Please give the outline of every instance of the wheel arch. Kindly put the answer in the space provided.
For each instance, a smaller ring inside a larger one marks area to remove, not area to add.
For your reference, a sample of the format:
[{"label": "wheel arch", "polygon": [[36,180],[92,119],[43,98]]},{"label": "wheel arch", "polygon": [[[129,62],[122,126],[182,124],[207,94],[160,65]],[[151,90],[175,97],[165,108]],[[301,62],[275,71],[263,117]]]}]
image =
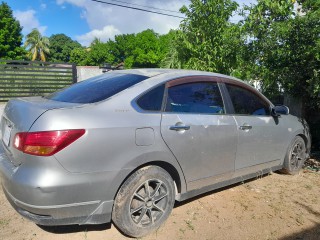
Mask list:
[{"label": "wheel arch", "polygon": [[151,165],[160,167],[167,171],[172,178],[175,183],[177,190],[176,194],[177,194],[181,193],[182,187],[182,182],[179,174],[177,170],[174,166],[167,162],[163,161],[153,161],[146,163],[138,168],[140,168]]},{"label": "wheel arch", "polygon": [[307,146],[308,141],[305,135],[303,134],[299,134],[296,136],[300,136],[304,141]]},{"label": "wheel arch", "polygon": [[182,172],[179,173],[179,172],[176,167],[172,164],[166,161],[158,160],[152,160],[154,161],[149,161],[141,164],[131,170],[121,182],[119,185],[114,197],[115,198],[119,191],[121,187],[127,179],[139,169],[140,169],[147,166],[157,166],[162,168],[169,173],[169,174],[172,178],[174,182],[176,190],[176,198],[180,194],[186,192],[186,185],[184,177]]},{"label": "wheel arch", "polygon": [[309,140],[306,135],[305,135],[302,133],[301,133],[296,136],[299,136],[303,139],[305,143],[306,149],[307,154],[309,154],[309,149],[308,149],[310,144],[311,144],[309,141]]}]

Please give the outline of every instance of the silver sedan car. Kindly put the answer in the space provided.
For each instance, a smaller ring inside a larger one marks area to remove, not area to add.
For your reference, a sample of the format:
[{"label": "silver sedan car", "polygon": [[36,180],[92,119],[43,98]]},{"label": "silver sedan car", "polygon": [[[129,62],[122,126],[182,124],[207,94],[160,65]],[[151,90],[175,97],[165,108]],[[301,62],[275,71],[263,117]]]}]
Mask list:
[{"label": "silver sedan car", "polygon": [[112,221],[124,234],[135,237],[141,237],[158,228],[168,217],[176,201],[181,201],[205,192],[232,184],[273,171],[281,170],[291,174],[298,173],[310,151],[310,138],[308,126],[303,120],[289,114],[288,108],[284,106],[275,106],[259,92],[249,85],[235,78],[219,74],[196,71],[156,69],[141,69],[110,72],[73,85],[46,97],[33,97],[14,99],[8,102],[1,120],[2,140],[0,144],[0,173],[3,190],[13,207],[22,215],[40,225],[95,224],[104,223]]}]

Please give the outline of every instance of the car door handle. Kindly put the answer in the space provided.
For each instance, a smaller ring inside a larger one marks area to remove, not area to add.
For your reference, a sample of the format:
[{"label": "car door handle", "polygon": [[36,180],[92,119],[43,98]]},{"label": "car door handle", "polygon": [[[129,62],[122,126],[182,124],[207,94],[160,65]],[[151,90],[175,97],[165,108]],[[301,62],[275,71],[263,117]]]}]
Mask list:
[{"label": "car door handle", "polygon": [[248,130],[252,129],[252,126],[248,125],[243,125],[238,128],[241,130]]},{"label": "car door handle", "polygon": [[170,128],[168,129],[178,131],[185,130],[189,130],[190,128],[190,126],[180,125],[182,126],[176,125],[174,126],[170,126]]}]

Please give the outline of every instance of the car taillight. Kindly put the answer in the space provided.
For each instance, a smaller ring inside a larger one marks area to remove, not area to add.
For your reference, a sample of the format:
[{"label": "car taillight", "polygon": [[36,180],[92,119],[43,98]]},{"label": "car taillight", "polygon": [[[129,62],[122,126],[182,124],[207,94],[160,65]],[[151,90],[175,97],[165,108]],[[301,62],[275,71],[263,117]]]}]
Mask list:
[{"label": "car taillight", "polygon": [[78,129],[76,130],[60,130],[52,131],[30,132],[25,132],[17,133],[14,138],[14,147],[23,152],[28,154],[40,156],[50,156],[58,152],[69,145],[75,141],[83,135],[84,135],[85,131],[84,129]]}]

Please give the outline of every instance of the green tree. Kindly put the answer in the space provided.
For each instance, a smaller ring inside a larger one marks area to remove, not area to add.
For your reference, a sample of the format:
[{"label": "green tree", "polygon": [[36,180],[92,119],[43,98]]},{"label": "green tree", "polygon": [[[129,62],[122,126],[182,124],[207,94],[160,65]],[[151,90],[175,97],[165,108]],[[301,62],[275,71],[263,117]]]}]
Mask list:
[{"label": "green tree", "polygon": [[21,47],[22,43],[22,39],[23,37],[21,33],[22,29],[19,22],[13,17],[11,8],[5,3],[3,1],[0,5],[0,58],[7,59],[22,59],[25,54],[25,51],[23,47]]},{"label": "green tree", "polygon": [[168,34],[164,35],[161,39],[161,43],[164,55],[161,61],[160,67],[165,68],[175,68],[179,69],[182,68],[183,60],[179,54],[178,49],[180,50],[181,46],[178,41],[179,36],[182,34],[180,30],[171,30]]},{"label": "green tree", "polygon": [[[114,65],[123,61],[126,68],[139,67],[139,68],[146,67],[159,67],[162,59],[165,55],[165,53],[167,46],[161,42],[167,42],[165,35],[160,35],[156,33],[152,30],[149,29],[136,34],[126,34],[116,35],[114,41],[109,40],[107,43],[108,48],[109,64],[113,60]],[[111,54],[114,58],[110,58]]]},{"label": "green tree", "polygon": [[132,53],[133,59],[133,67],[158,67],[160,63],[162,54],[161,51],[160,41],[159,34],[155,33],[153,30],[149,29],[136,34],[135,45],[135,47]]},{"label": "green tree", "polygon": [[50,43],[48,38],[44,36],[42,36],[38,29],[33,29],[26,37],[25,46],[28,51],[28,55],[29,57],[32,61],[37,60],[46,61],[46,57],[50,52],[49,47]]},{"label": "green tree", "polygon": [[70,56],[70,61],[82,65],[101,65],[105,63],[109,63],[115,65],[124,62],[126,68],[139,67],[137,68],[150,67],[159,67],[169,48],[170,42],[174,35],[174,31],[164,35],[160,35],[149,29],[136,34],[123,34],[115,36],[115,41],[110,40],[104,43],[97,39],[93,40],[89,48],[86,49],[82,48],[77,48],[71,51]]},{"label": "green tree", "polygon": [[87,57],[89,49],[84,48],[82,47],[81,47],[73,49],[70,53],[70,57],[69,61],[70,63],[74,63],[80,66],[84,66],[87,65]]},{"label": "green tree", "polygon": [[135,48],[136,44],[136,35],[134,34],[120,34],[122,35],[117,35],[116,34],[113,48],[113,52],[115,56],[115,61],[119,63],[120,62],[124,62],[126,67],[126,68],[130,68],[133,66],[134,62],[133,52]]},{"label": "green tree", "polygon": [[109,41],[105,43],[102,42],[98,39],[94,39],[90,46],[91,47],[85,48],[82,47],[73,49],[70,54],[70,62],[75,63],[78,65],[86,66],[100,66],[106,63],[114,64],[115,62],[115,57],[112,50],[113,42]]},{"label": "green tree", "polygon": [[99,65],[103,65],[104,63],[108,63],[113,64],[115,59],[110,47],[110,42],[102,43],[99,39],[95,39],[90,46],[86,60],[86,65],[95,66]]},{"label": "green tree", "polygon": [[49,60],[52,61],[65,62],[69,62],[70,60],[70,55],[72,50],[76,48],[81,48],[81,44],[76,41],[73,40],[69,37],[64,34],[56,34],[49,37],[50,44],[50,53]]},{"label": "green tree", "polygon": [[239,25],[234,24],[229,21],[230,18],[237,9],[238,5],[236,2],[229,0],[192,0],[188,7],[184,6],[179,10],[187,16],[180,24],[180,31],[177,31],[166,59],[171,59],[171,66],[200,70],[204,70],[230,74],[236,69],[239,64],[238,62],[241,58],[238,57],[238,51],[242,46],[243,41]]},{"label": "green tree", "polygon": [[257,79],[262,79],[263,91],[270,96],[281,91],[301,99],[306,111],[304,114],[308,119],[308,112],[319,109],[320,103],[320,42],[319,38],[320,34],[320,9],[315,7],[316,1],[303,1],[302,9],[303,15],[295,15],[294,10],[293,2],[290,0],[283,1],[259,0],[257,4],[245,8],[249,13],[246,17],[244,26],[249,36],[248,49],[251,60],[252,71]]}]

